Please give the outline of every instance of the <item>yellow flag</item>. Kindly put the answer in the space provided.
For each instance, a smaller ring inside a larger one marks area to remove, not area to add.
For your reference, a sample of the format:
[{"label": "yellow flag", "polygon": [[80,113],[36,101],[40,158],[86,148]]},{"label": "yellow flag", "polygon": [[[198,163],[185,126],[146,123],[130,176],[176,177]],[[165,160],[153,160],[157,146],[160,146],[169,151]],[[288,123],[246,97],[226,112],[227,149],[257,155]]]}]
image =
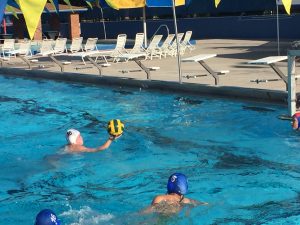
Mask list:
[{"label": "yellow flag", "polygon": [[18,16],[16,12],[16,9],[13,7],[9,5],[6,5],[5,11],[6,9],[7,12],[11,12],[14,16],[14,17],[18,18]]},{"label": "yellow flag", "polygon": [[215,7],[217,8],[219,4],[221,1],[222,0],[215,0]]},{"label": "yellow flag", "polygon": [[33,39],[33,37],[39,23],[41,15],[44,9],[47,0],[19,0],[19,4],[24,16],[27,27],[28,32],[31,39]]},{"label": "yellow flag", "polygon": [[145,0],[106,0],[107,4],[111,6],[112,8],[117,9],[134,8],[144,7],[145,5]]},{"label": "yellow flag", "polygon": [[292,0],[282,0],[282,2],[285,8],[286,12],[290,15],[290,11],[292,3]]},{"label": "yellow flag", "polygon": [[178,6],[185,5],[185,0],[175,0],[175,5]]}]

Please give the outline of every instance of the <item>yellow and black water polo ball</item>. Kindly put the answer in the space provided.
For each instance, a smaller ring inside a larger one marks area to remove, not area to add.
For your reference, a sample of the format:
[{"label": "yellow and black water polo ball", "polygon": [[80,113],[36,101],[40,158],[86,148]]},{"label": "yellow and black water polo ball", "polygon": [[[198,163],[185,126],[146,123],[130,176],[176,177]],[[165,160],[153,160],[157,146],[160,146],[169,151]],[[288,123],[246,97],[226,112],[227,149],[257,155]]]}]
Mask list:
[{"label": "yellow and black water polo ball", "polygon": [[124,130],[124,124],[118,119],[114,119],[109,121],[107,126],[107,130],[109,134],[114,136],[118,136],[122,134]]}]

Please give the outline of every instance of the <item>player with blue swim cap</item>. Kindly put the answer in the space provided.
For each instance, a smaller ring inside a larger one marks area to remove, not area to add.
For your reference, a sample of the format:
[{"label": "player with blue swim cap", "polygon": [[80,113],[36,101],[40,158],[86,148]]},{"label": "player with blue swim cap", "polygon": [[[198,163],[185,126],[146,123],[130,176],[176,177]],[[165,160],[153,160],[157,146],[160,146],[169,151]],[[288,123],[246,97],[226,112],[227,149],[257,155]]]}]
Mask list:
[{"label": "player with blue swim cap", "polygon": [[145,213],[157,212],[162,213],[176,213],[185,205],[190,205],[194,206],[201,205],[206,205],[207,203],[187,198],[184,195],[188,193],[188,182],[187,178],[184,174],[180,173],[174,173],[169,177],[167,185],[167,194],[155,196],[153,200],[150,207],[143,211]]},{"label": "player with blue swim cap", "polygon": [[60,221],[57,217],[56,215],[52,210],[48,209],[44,209],[39,212],[36,217],[35,224],[33,225],[61,225]]},{"label": "player with blue swim cap", "polygon": [[185,175],[180,173],[173,173],[169,178],[167,186],[167,190],[168,194],[175,193],[179,195],[183,195],[187,194],[188,190],[188,183],[187,179]]}]

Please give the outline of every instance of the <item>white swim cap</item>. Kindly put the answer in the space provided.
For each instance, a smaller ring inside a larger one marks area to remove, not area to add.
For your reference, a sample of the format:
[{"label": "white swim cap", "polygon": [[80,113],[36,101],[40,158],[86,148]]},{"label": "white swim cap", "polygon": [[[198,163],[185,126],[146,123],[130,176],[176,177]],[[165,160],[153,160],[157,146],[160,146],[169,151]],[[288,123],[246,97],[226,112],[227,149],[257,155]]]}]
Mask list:
[{"label": "white swim cap", "polygon": [[69,144],[76,144],[76,140],[77,138],[80,134],[81,133],[77,130],[73,129],[68,129],[70,130],[67,130],[66,136],[66,140],[67,140]]}]

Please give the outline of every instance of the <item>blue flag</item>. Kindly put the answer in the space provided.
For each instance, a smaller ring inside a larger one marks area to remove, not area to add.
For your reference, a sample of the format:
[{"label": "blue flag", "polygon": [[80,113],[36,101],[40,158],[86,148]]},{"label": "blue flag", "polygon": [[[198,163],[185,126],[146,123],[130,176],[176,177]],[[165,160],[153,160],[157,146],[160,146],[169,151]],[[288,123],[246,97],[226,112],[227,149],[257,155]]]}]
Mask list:
[{"label": "blue flag", "polygon": [[[172,7],[172,0],[146,0],[146,5],[149,7]],[[189,1],[187,1],[182,0],[178,0],[175,2],[179,5],[184,5],[186,1],[187,3]]]},{"label": "blue flag", "polygon": [[59,0],[53,0],[53,4],[54,4],[57,11],[58,13],[59,11]]},{"label": "blue flag", "polygon": [[0,23],[2,23],[3,17],[5,10],[5,8],[7,4],[7,0],[1,0],[0,3]]},{"label": "blue flag", "polygon": [[20,9],[18,4],[13,0],[8,0],[7,3],[9,5],[15,8]]},{"label": "blue flag", "polygon": [[111,7],[106,3],[106,1],[105,0],[99,0],[99,4],[101,8]]}]

